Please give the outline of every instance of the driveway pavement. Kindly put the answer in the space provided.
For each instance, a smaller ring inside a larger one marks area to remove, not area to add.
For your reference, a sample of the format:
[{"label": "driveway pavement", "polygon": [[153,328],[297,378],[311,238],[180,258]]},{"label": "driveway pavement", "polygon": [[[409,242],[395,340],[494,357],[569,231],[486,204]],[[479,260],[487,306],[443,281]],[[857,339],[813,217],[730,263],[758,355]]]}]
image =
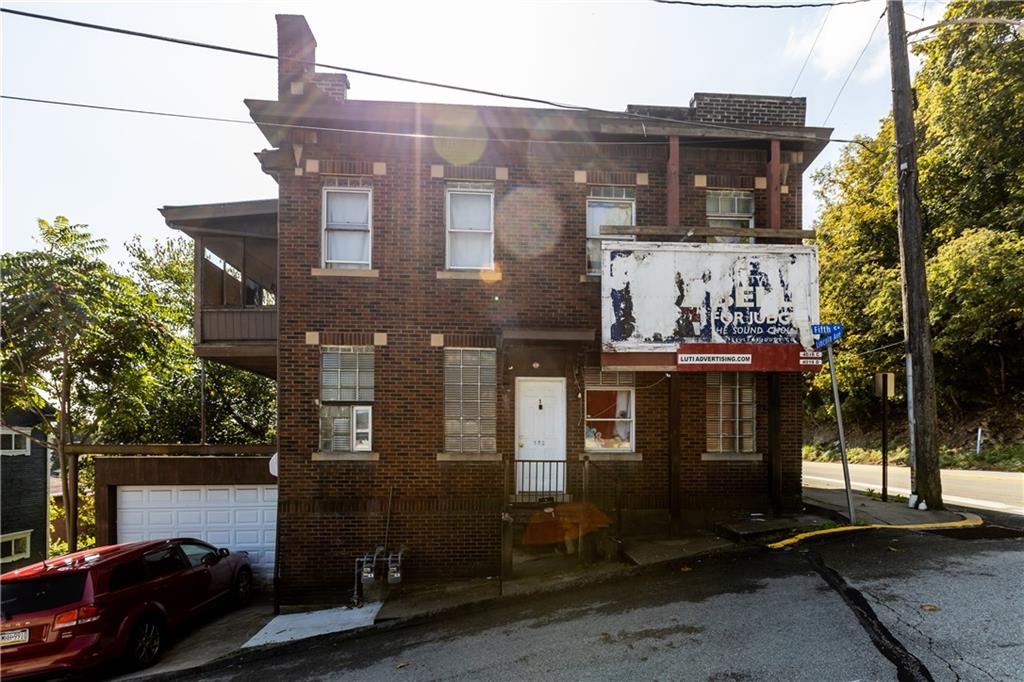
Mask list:
[{"label": "driveway pavement", "polygon": [[[188,633],[173,642],[156,665],[143,671],[123,675],[113,678],[116,682],[175,672],[202,665],[221,657],[235,652],[273,618],[273,603],[269,595],[259,595],[249,607],[235,610],[224,609],[214,612],[188,629]],[[112,669],[104,672],[116,672]]]},{"label": "driveway pavement", "polygon": [[872,530],[809,541],[787,551],[761,550],[696,559],[621,581],[593,585],[570,592],[543,595],[398,629],[371,632],[356,639],[329,638],[277,649],[271,657],[179,679],[228,680],[304,679],[399,680],[465,679],[470,680],[862,680],[1020,680],[1023,674],[1024,623],[1019,616],[1024,597],[1024,540],[1020,534],[974,528],[955,533]]}]

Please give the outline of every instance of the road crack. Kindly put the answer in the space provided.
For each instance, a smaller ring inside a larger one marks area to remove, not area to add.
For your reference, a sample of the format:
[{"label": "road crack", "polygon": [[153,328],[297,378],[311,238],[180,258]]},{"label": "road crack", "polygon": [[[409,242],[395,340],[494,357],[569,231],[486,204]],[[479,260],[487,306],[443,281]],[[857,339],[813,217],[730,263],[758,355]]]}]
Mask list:
[{"label": "road crack", "polygon": [[905,647],[880,620],[868,601],[860,591],[849,585],[839,573],[827,565],[819,555],[808,551],[805,555],[810,564],[823,579],[843,600],[854,614],[878,651],[895,665],[899,682],[935,682],[933,677],[923,662],[911,653]]},{"label": "road crack", "polygon": [[[895,600],[904,603],[911,611],[917,615],[917,622],[913,623],[906,619],[902,613],[890,605],[879,595],[866,590],[861,590],[877,603],[888,609],[899,622],[915,632],[927,641],[927,649],[948,667],[955,677],[957,682],[961,681],[961,677],[950,661],[937,650],[933,638],[920,627],[924,621],[923,615],[916,610],[916,605],[909,600],[894,594],[890,596]],[[982,673],[992,680],[998,682],[997,678],[988,671],[968,660],[962,654],[952,643],[946,644],[960,662]]]}]

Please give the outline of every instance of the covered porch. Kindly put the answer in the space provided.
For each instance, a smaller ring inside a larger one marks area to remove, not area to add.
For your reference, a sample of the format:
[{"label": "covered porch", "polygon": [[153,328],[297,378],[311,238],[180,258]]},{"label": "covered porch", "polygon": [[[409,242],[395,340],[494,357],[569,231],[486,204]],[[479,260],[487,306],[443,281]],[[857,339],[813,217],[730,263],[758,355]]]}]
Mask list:
[{"label": "covered porch", "polygon": [[195,275],[194,344],[198,356],[274,378],[277,370],[276,355],[278,330],[276,300],[278,293],[277,260],[277,200],[254,201],[165,207],[160,210],[169,226],[193,238]]}]

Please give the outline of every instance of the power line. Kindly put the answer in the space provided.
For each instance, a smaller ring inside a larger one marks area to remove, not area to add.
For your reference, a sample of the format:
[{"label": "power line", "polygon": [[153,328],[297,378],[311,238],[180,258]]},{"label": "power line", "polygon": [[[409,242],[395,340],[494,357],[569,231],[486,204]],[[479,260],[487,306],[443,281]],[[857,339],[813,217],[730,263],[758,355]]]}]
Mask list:
[{"label": "power line", "polygon": [[[118,113],[126,113],[170,118],[242,125],[343,133],[414,139],[437,139],[482,142],[570,145],[635,146],[663,146],[668,143],[664,141],[640,141],[557,140],[514,138],[477,137],[358,129],[278,123],[258,122],[250,120],[216,116],[170,112],[155,110],[113,106],[7,95],[0,95],[0,99],[22,102]],[[694,140],[680,140],[679,143],[697,145],[735,141],[731,138],[723,139],[706,138]]]},{"label": "power line", "polygon": [[867,41],[846,77],[835,98],[822,124],[823,128],[826,125],[834,110],[844,90],[860,62],[870,45],[882,19],[885,15],[887,10],[883,10],[872,30]]},{"label": "power line", "polygon": [[790,4],[764,4],[742,3],[710,2],[702,2],[698,0],[652,0],[660,4],[680,5],[696,7],[703,7],[737,9],[795,9],[829,7],[856,4],[873,1],[871,0],[836,0],[829,2],[810,2]]},{"label": "power line", "polygon": [[832,7],[830,5],[826,12],[823,20],[813,40],[809,50],[798,73],[788,96],[792,96],[812,55],[816,45],[821,35],[830,15]]},{"label": "power line", "polygon": [[[587,140],[553,140],[512,138],[475,137],[358,129],[351,129],[334,127],[262,122],[258,123],[252,120],[215,116],[169,112],[154,110],[25,97],[10,95],[0,95],[0,99],[21,102],[117,113],[126,113],[180,119],[243,125],[251,126],[255,125],[279,128],[307,130],[323,132],[335,132],[376,136],[418,139],[438,139],[485,142],[571,145],[593,145],[664,146],[666,141],[609,141]],[[736,142],[735,138],[703,138],[691,140],[679,140],[679,144],[695,146],[727,142]],[[859,139],[830,138],[826,139],[818,138],[821,142],[854,143],[859,144],[873,153],[878,153]]]},{"label": "power line", "polygon": [[[516,95],[377,72],[318,62],[307,62],[303,60],[290,60],[316,67],[406,83],[537,104],[557,108],[609,115],[627,119],[689,125],[700,127],[746,133],[764,136],[766,132],[742,127],[695,121],[682,121],[678,119],[626,112],[619,112],[581,105],[568,104],[541,98]],[[240,55],[279,61],[279,56],[274,54],[144,32],[6,8],[0,8],[0,12],[18,16],[100,31]],[[810,140],[819,140],[816,136],[790,135]],[[851,2],[861,2],[870,0],[847,0]]]}]

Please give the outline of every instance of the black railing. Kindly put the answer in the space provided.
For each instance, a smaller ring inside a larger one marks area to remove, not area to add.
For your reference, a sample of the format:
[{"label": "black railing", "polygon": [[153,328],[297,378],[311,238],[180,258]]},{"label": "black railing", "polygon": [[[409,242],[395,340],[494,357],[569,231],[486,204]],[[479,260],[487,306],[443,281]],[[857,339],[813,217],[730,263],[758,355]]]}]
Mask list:
[{"label": "black railing", "polygon": [[514,470],[514,497],[517,502],[560,502],[568,500],[567,487],[566,464],[565,460],[516,460]]}]

